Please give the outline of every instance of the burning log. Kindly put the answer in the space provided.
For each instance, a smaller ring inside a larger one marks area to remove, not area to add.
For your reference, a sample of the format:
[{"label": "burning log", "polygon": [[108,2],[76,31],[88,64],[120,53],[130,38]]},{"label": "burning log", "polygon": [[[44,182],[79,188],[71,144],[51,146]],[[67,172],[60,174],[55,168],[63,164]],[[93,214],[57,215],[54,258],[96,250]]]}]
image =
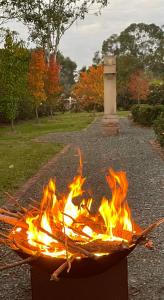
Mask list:
[{"label": "burning log", "polygon": [[22,214],[18,212],[15,213],[3,208],[0,208],[0,214],[3,214],[11,216],[16,217],[16,218],[22,216]]},{"label": "burning log", "polygon": [[[129,245],[123,241],[106,241],[96,240],[86,244],[83,244],[82,248],[92,253],[112,253],[119,252],[126,249],[129,249]],[[75,244],[78,245],[78,243]]]},{"label": "burning log", "polygon": [[[72,253],[77,253],[90,257],[95,258],[95,255],[92,253],[111,253],[118,252],[123,250],[128,249],[130,244],[138,243],[141,241],[145,240],[147,236],[154,228],[158,226],[164,222],[164,217],[156,222],[147,227],[145,230],[143,230],[141,234],[133,236],[131,243],[129,243],[122,241],[109,241],[95,240],[87,243],[81,244],[83,243],[76,242],[67,237],[67,242],[68,250]],[[18,226],[22,228],[27,230],[28,229],[28,225],[21,220],[18,219],[14,217],[3,215],[0,214],[0,219],[1,221],[14,226]],[[64,246],[65,244],[65,235],[61,232],[56,230],[55,234],[52,234],[40,226],[38,229],[45,234],[55,240],[56,240]],[[17,245],[17,248],[31,255],[36,255],[36,252],[24,247],[17,242],[14,243]],[[5,234],[0,232],[0,235],[4,238],[9,239],[9,236]],[[41,244],[44,245],[44,243]]]},{"label": "burning log", "polygon": [[17,219],[19,218],[4,215],[0,214],[0,221],[7,224],[15,226],[20,227],[27,229],[28,228],[27,224],[23,222],[24,221]]},{"label": "burning log", "polygon": [[[82,245],[76,245],[76,243],[72,241],[72,240],[67,237],[67,241],[68,249],[71,251],[69,252],[77,253],[93,258],[95,258],[94,254],[91,253],[85,249],[84,249]],[[63,233],[62,235],[62,232],[57,233],[54,235],[45,230],[44,228],[40,227],[39,228],[40,230],[52,238],[56,240],[60,243],[65,244],[65,238]]]},{"label": "burning log", "polygon": [[[11,268],[24,263],[29,263],[40,257],[63,258],[67,260],[51,275],[51,280],[57,280],[61,272],[68,268],[68,272],[70,271],[72,262],[78,257],[79,259],[86,258],[97,259],[101,256],[108,255],[126,253],[138,244],[146,240],[148,234],[156,227],[164,222],[164,217],[143,230],[135,223],[131,216],[130,209],[126,200],[127,189],[128,185],[125,172],[116,172],[110,170],[107,181],[112,191],[112,198],[110,201],[104,197],[96,214],[92,215],[90,211],[92,199],[83,199],[83,191],[82,187],[85,180],[82,176],[82,173],[74,178],[72,183],[69,187],[69,194],[58,200],[57,200],[55,183],[51,180],[46,188],[45,188],[41,204],[34,200],[28,205],[28,209],[21,206],[15,198],[8,194],[7,195],[20,211],[14,212],[4,208],[0,208],[0,221],[13,226],[8,235],[0,231],[0,243],[5,244],[16,251],[30,255],[27,259],[8,265],[0,267],[0,270]],[[82,199],[79,207],[74,205],[74,201],[79,195]],[[147,243],[148,248],[152,248],[152,243]]]}]

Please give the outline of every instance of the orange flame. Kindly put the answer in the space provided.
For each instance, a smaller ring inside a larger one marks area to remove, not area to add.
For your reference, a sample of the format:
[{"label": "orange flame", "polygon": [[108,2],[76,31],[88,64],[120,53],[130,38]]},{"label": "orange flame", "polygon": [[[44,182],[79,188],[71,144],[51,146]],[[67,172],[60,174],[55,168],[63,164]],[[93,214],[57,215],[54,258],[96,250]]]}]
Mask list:
[{"label": "orange flame", "polygon": [[[132,218],[126,198],[128,187],[128,182],[126,177],[126,173],[122,171],[116,172],[111,169],[106,177],[107,182],[112,192],[112,199],[108,200],[107,198],[103,197],[101,204],[96,214],[91,214],[90,210],[93,200],[92,198],[86,199],[83,198],[83,186],[85,179],[82,175],[82,163],[80,157],[80,164],[79,175],[74,177],[73,181],[69,186],[69,190],[68,195],[58,199],[56,193],[56,186],[54,181],[50,179],[48,186],[44,189],[43,198],[38,211],[29,211],[25,218],[26,223],[28,226],[26,233],[26,237],[29,245],[36,250],[40,251],[41,255],[46,255],[54,257],[61,257],[65,256],[66,251],[63,245],[56,239],[48,235],[41,230],[42,228],[54,236],[57,231],[62,233],[71,239],[80,242],[81,244],[90,242],[95,240],[110,241],[126,241],[127,243],[131,240],[132,236],[138,229]],[[80,196],[82,199],[80,205],[78,206],[74,204],[74,199]],[[18,227],[13,233],[16,234],[20,234]]]}]

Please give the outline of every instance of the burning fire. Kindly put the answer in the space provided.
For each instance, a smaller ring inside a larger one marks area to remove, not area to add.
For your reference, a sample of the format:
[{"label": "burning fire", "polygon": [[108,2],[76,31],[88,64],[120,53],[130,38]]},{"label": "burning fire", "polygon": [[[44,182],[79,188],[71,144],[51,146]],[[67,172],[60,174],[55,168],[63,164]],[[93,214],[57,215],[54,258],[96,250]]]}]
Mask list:
[{"label": "burning fire", "polygon": [[[48,185],[45,187],[40,207],[34,208],[29,211],[27,211],[23,220],[26,224],[28,228],[15,227],[10,234],[13,239],[21,244],[24,251],[26,252],[22,241],[26,240],[31,250],[39,252],[41,255],[62,258],[66,256],[67,242],[72,241],[78,242],[79,245],[85,245],[91,242],[97,241],[98,242],[114,242],[118,241],[128,243],[132,240],[132,235],[140,231],[139,227],[134,223],[126,198],[128,187],[128,183],[125,172],[121,171],[119,172],[109,169],[108,174],[106,177],[107,182],[112,192],[112,199],[103,198],[97,213],[93,214],[90,212],[93,199],[89,197],[88,199],[83,198],[84,193],[83,186],[86,179],[82,175],[82,164],[80,159],[80,165],[79,174],[74,177],[73,181],[69,186],[69,193],[59,199],[56,193],[56,186],[55,181],[50,180]],[[81,200],[80,205],[74,205],[75,201],[79,196]],[[59,242],[63,236],[65,240],[65,245]],[[100,256],[106,253],[95,253]],[[70,250],[67,254],[71,256]]]}]

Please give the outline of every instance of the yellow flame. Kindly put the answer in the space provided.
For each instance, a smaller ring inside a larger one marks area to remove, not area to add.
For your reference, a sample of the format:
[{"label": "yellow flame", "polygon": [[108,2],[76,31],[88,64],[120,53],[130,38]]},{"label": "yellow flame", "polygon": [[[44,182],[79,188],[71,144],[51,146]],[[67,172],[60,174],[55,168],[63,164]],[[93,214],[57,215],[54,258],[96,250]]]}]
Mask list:
[{"label": "yellow flame", "polygon": [[[77,240],[81,243],[87,243],[94,240],[111,241],[116,241],[121,240],[128,241],[132,235],[136,230],[136,226],[132,219],[130,211],[126,199],[128,184],[125,171],[116,172],[111,169],[106,177],[107,181],[112,192],[112,199],[103,198],[101,204],[97,213],[93,215],[90,211],[93,200],[92,198],[82,199],[79,206],[75,205],[76,198],[79,197],[83,198],[83,186],[85,179],[82,175],[82,163],[80,159],[80,164],[79,175],[75,177],[69,187],[68,195],[58,199],[56,195],[56,186],[54,181],[50,180],[48,186],[44,188],[43,198],[41,202],[39,211],[30,211],[26,217],[26,223],[28,227],[26,234],[28,244],[32,246],[42,254],[54,257],[65,257],[65,250],[64,245],[61,244],[56,237],[56,230],[61,231],[61,233],[73,240]],[[20,233],[20,228],[19,227],[12,231],[15,235]],[[53,236],[50,236],[41,230],[42,228]],[[98,253],[95,255],[99,256],[104,255],[104,253]]]}]

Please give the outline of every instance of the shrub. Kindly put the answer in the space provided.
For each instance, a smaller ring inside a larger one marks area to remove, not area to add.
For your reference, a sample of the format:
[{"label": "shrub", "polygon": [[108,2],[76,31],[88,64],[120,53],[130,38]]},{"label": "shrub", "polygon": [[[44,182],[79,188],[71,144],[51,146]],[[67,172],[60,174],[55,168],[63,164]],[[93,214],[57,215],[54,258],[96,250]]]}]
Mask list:
[{"label": "shrub", "polygon": [[162,112],[164,112],[164,105],[157,105],[155,106],[146,104],[143,104],[139,105],[134,105],[131,110],[133,118],[134,121],[139,123],[143,125],[150,126],[153,124],[154,120],[155,120],[159,117]]},{"label": "shrub", "polygon": [[161,146],[164,147],[164,112],[162,112],[160,116],[155,120],[153,126],[155,133],[157,137],[157,139],[160,143]]},{"label": "shrub", "polygon": [[131,107],[131,111],[133,118],[134,121],[137,122],[139,121],[139,113],[140,105],[136,105],[138,104],[134,105]]},{"label": "shrub", "polygon": [[150,85],[150,93],[148,97],[148,102],[151,104],[164,104],[164,82],[158,81],[154,82]]}]

